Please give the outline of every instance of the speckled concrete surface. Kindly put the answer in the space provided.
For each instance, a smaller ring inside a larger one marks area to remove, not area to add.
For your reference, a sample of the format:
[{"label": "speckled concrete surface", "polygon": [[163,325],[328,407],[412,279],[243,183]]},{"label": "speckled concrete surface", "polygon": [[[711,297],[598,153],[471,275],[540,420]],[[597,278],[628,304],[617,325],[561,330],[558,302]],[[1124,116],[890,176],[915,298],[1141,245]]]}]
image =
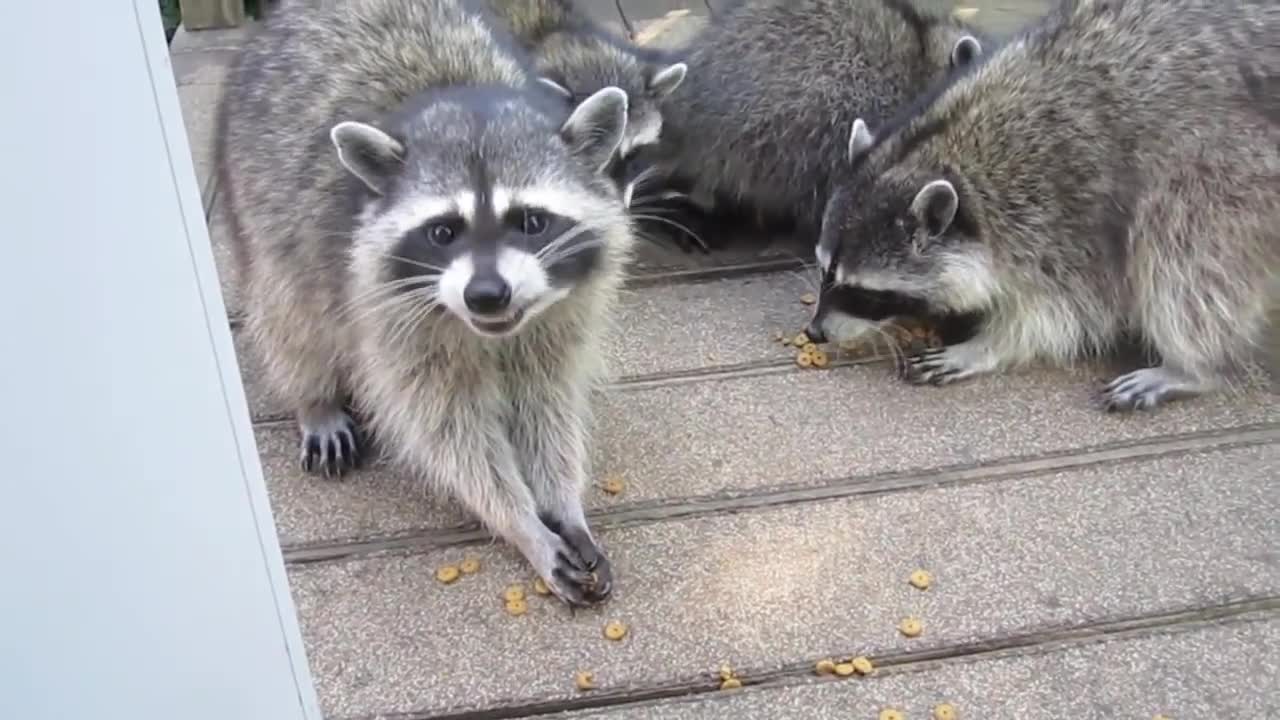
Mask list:
[{"label": "speckled concrete surface", "polygon": [[[324,710],[334,716],[364,715],[380,711],[479,708],[515,701],[571,696],[573,671],[591,668],[604,688],[635,687],[694,679],[726,662],[746,672],[838,654],[920,650],[1113,618],[1280,593],[1280,497],[1272,483],[1280,474],[1280,444],[982,485],[939,489],[646,525],[604,533],[603,542],[615,563],[618,586],[607,608],[570,615],[556,603],[534,597],[528,616],[505,616],[499,595],[505,584],[529,578],[523,563],[504,545],[469,550],[486,566],[480,574],[443,587],[433,577],[436,566],[463,558],[459,550],[292,569],[292,582]],[[603,639],[600,627],[612,617],[628,622],[632,634],[620,644]],[[905,579],[917,566],[931,570],[936,583],[925,593],[908,586]],[[907,614],[923,619],[924,635],[908,641],[895,628]]]},{"label": "speckled concrete surface", "polygon": [[193,163],[201,193],[202,202],[205,207],[209,206],[213,190],[213,152],[216,111],[223,92],[222,84],[184,84],[177,88]]},{"label": "speckled concrete surface", "polygon": [[1272,616],[1150,636],[1098,642],[1030,655],[967,661],[850,681],[806,682],[789,687],[756,689],[699,696],[693,699],[615,709],[549,716],[570,720],[701,720],[716,718],[739,720],[824,720],[831,718],[874,720],[882,709],[891,708],[904,712],[906,718],[924,720],[938,703],[950,703],[964,720],[1148,720],[1159,715],[1176,720],[1207,720],[1211,718],[1280,718],[1280,618]]},{"label": "speckled concrete surface", "polygon": [[[823,371],[784,370],[779,374],[611,392],[600,399],[594,461],[596,475],[620,474],[629,484],[624,494],[612,497],[594,489],[586,492],[587,507],[601,509],[639,502],[746,493],[768,487],[815,484],[838,478],[978,462],[1269,421],[1280,421],[1280,403],[1260,389],[1245,402],[1223,396],[1171,406],[1148,416],[1105,415],[1088,404],[1089,373],[1030,372],[1004,378],[987,378],[946,388],[917,388],[894,381],[885,367],[869,366]],[[367,534],[395,534],[441,522],[451,527],[467,519],[423,495],[404,475],[371,467],[336,485],[303,474],[296,468],[293,427],[286,425],[261,432],[263,458],[272,466],[267,476],[282,538],[286,544]]]}]

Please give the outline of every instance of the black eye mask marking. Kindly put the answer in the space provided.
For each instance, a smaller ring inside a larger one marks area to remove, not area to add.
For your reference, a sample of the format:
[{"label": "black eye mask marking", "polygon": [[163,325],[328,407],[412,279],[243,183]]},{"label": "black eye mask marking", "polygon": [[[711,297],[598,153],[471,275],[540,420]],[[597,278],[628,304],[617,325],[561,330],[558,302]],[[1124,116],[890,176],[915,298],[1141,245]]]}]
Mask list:
[{"label": "black eye mask marking", "polygon": [[830,286],[825,292],[825,300],[831,309],[854,317],[877,322],[895,316],[922,316],[928,313],[928,305],[922,300],[902,293],[874,290],[853,286],[837,286]]}]

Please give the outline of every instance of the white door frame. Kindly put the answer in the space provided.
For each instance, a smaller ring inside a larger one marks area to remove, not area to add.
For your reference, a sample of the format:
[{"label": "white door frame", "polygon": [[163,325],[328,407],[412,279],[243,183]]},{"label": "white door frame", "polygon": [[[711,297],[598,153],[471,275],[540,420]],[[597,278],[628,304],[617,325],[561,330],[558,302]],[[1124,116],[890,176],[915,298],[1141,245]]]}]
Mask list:
[{"label": "white door frame", "polygon": [[220,288],[156,0],[69,2],[10,0],[1,26],[0,191],[0,367],[6,406],[0,413],[0,450],[4,459],[0,499],[0,718],[27,720],[317,720],[321,717],[285,572]]}]

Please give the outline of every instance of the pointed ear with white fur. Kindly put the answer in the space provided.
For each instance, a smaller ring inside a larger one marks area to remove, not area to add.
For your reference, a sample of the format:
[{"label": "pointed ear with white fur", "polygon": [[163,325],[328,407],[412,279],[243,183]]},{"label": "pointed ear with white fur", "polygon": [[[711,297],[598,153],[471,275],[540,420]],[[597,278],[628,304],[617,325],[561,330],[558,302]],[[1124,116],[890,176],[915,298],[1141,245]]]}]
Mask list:
[{"label": "pointed ear with white fur", "polygon": [[870,148],[874,143],[874,138],[864,120],[859,118],[854,121],[850,135],[847,153],[847,158],[850,163],[854,162]]},{"label": "pointed ear with white fur", "polygon": [[958,68],[976,61],[978,57],[982,54],[982,46],[978,39],[970,35],[964,35],[956,42],[951,51],[950,60],[952,68]]},{"label": "pointed ear with white fur", "polygon": [[655,97],[661,98],[670,94],[682,83],[686,76],[688,68],[686,63],[680,62],[665,67],[656,71],[648,81],[649,92]]},{"label": "pointed ear with white fur", "polygon": [[560,134],[574,155],[582,159],[589,167],[598,172],[606,167],[622,142],[627,123],[628,98],[625,92],[618,87],[610,86],[597,91],[578,105],[560,129]]},{"label": "pointed ear with white fur", "polygon": [[952,223],[958,210],[958,195],[954,187],[949,181],[940,179],[929,182],[917,193],[910,206],[911,213],[927,231],[930,238],[939,237]]},{"label": "pointed ear with white fur", "polygon": [[386,192],[394,176],[403,166],[404,149],[401,143],[383,131],[368,124],[352,121],[345,121],[333,126],[330,132],[330,138],[337,150],[339,160],[344,167],[373,191],[380,195]]}]

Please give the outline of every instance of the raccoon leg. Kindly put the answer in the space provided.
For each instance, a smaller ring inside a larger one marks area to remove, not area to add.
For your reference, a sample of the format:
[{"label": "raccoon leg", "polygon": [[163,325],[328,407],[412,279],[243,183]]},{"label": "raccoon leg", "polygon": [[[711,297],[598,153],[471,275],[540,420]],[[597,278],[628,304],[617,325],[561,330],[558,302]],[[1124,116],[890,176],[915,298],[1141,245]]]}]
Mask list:
[{"label": "raccoon leg", "polygon": [[1159,366],[1140,369],[1114,379],[1101,391],[1101,406],[1108,411],[1150,410],[1170,401],[1210,393],[1225,385],[1228,372],[1246,366],[1264,337],[1269,322],[1267,296],[1276,285],[1275,219],[1280,218],[1280,206],[1271,187],[1245,175],[1235,182],[1226,168],[1208,188],[1197,170],[1172,186],[1165,202],[1152,204],[1137,215],[1130,274],[1136,312],[1136,327],[1161,359]]},{"label": "raccoon leg", "polygon": [[588,475],[588,440],[589,408],[585,390],[577,388],[555,388],[545,385],[546,391],[540,391],[539,383],[530,383],[519,389],[515,404],[517,411],[511,419],[511,438],[542,522],[565,541],[577,556],[578,566],[592,574],[594,582],[582,588],[579,600],[588,603],[601,603],[610,596],[613,583],[611,563],[592,535],[586,519],[581,497]]},{"label": "raccoon leg", "polygon": [[300,433],[299,461],[305,472],[320,474],[327,478],[339,478],[358,464],[360,440],[353,418],[345,411],[339,344],[336,334],[308,331],[311,327],[324,328],[327,324],[309,315],[308,309],[298,310],[306,304],[287,298],[283,300],[259,289],[257,297],[262,299],[248,318],[248,329],[261,353],[268,379],[276,394],[293,408]]},{"label": "raccoon leg", "polygon": [[998,354],[985,333],[980,333],[968,340],[935,349],[926,350],[908,357],[903,370],[904,379],[913,384],[943,385],[997,370],[1001,364]]},{"label": "raccoon leg", "polygon": [[533,495],[521,472],[518,455],[507,434],[504,418],[497,402],[475,402],[470,409],[457,408],[440,432],[426,437],[400,436],[405,458],[415,467],[429,468],[434,478],[466,507],[492,532],[517,548],[556,596],[572,606],[589,606],[598,581],[579,553],[567,540],[542,521]]}]

